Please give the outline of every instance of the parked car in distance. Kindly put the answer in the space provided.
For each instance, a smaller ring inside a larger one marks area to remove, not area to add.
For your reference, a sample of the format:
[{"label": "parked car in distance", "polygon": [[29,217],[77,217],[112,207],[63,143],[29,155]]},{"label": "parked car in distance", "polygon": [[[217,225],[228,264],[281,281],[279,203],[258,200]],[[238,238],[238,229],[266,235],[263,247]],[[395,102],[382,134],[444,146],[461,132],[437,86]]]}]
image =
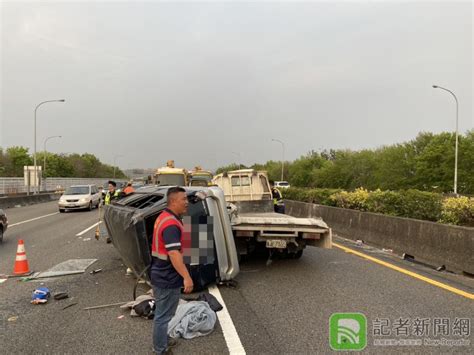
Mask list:
[{"label": "parked car in distance", "polygon": [[98,189],[95,185],[75,185],[77,186],[72,186],[66,189],[62,196],[60,198],[58,203],[59,211],[62,213],[68,210],[86,209],[91,210],[95,207],[99,206],[101,200],[101,196]]},{"label": "parked car in distance", "polygon": [[8,225],[8,221],[7,217],[5,213],[1,208],[0,211],[0,243],[2,243],[4,235],[5,231],[6,232]]},{"label": "parked car in distance", "polygon": [[277,188],[281,188],[283,189],[290,188],[290,184],[286,181],[275,181],[274,187],[275,186]]}]

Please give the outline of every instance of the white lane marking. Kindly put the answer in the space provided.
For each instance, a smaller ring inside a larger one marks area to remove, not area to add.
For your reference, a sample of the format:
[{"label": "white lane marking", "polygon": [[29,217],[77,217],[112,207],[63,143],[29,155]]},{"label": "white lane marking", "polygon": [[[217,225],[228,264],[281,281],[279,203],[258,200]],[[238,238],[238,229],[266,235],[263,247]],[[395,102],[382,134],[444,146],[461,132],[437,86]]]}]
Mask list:
[{"label": "white lane marking", "polygon": [[34,221],[51,216],[58,214],[59,214],[59,212],[55,212],[50,214],[38,217],[28,220],[20,222],[13,224],[8,225],[8,229],[9,228],[26,223],[28,223]]},{"label": "white lane marking", "polygon": [[222,311],[217,312],[217,314],[222,330],[230,355],[242,355],[246,354],[245,350],[241,342],[233,322],[229,313],[219,290],[217,286],[210,286],[209,289],[209,293],[213,295],[219,302],[223,307]]},{"label": "white lane marking", "polygon": [[8,280],[6,279],[0,279],[0,284]]},{"label": "white lane marking", "polygon": [[98,222],[94,224],[86,229],[75,235],[77,236],[81,236],[92,229],[97,226],[101,223],[103,222],[100,222],[102,221]]}]

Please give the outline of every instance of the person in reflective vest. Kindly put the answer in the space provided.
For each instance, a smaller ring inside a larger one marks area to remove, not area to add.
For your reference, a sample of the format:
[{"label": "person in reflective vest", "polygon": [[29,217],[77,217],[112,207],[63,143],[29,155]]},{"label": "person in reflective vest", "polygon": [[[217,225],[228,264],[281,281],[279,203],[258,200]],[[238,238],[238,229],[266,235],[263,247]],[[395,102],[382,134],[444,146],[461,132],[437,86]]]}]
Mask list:
[{"label": "person in reflective vest", "polygon": [[[109,205],[112,201],[120,198],[120,194],[116,189],[116,182],[114,181],[109,181],[108,184],[108,191],[103,201],[104,205]],[[96,232],[96,239],[97,238],[99,237],[97,235],[106,235],[106,240],[107,244],[112,242],[110,237],[107,233],[105,227],[106,226],[102,223],[102,227],[99,223],[98,229]],[[100,212],[100,220],[102,221],[103,213]],[[98,234],[97,231],[99,232]]]},{"label": "person in reflective vest", "polygon": [[105,205],[109,205],[113,199],[114,201],[120,197],[120,193],[116,190],[116,182],[114,181],[109,181],[108,184],[108,191],[104,199],[104,203]]},{"label": "person in reflective vest", "polygon": [[158,217],[155,222],[152,243],[152,259],[150,276],[155,298],[155,313],[153,325],[153,348],[156,353],[161,354],[168,352],[170,347],[174,345],[174,341],[169,341],[167,336],[168,324],[176,312],[182,287],[185,293],[191,293],[194,285],[187,268],[183,261],[182,248],[183,224],[180,218],[187,212],[188,202],[185,188],[180,187],[170,187],[167,192],[167,207]]},{"label": "person in reflective vest", "polygon": [[135,192],[135,189],[133,187],[131,182],[129,182],[126,187],[123,191],[125,195],[128,195]]},{"label": "person in reflective vest", "polygon": [[274,210],[276,213],[280,213],[284,214],[286,212],[285,211],[282,194],[280,190],[274,186],[274,182],[270,181],[272,197],[273,200]]}]

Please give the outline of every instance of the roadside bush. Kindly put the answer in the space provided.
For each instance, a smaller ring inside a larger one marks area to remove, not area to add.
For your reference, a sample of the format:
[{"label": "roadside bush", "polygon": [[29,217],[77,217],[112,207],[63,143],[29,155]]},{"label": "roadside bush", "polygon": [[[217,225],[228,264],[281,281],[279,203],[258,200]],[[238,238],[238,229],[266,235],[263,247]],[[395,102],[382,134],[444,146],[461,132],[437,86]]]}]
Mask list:
[{"label": "roadside bush", "polygon": [[305,202],[318,204],[323,205],[332,206],[336,206],[335,202],[331,198],[332,195],[341,191],[342,190],[336,189],[316,189],[294,188],[290,188],[282,190],[283,198],[290,200],[300,201]]},{"label": "roadside bush", "polygon": [[379,189],[371,192],[370,193],[367,199],[367,210],[374,213],[378,213],[390,215],[395,216],[400,216],[403,214],[401,212],[403,208],[403,199],[400,193],[393,191],[383,191]]},{"label": "roadside bush", "polygon": [[402,202],[401,208],[399,216],[432,221],[438,221],[441,215],[443,197],[441,194],[422,191],[410,189],[397,192],[401,196]]},{"label": "roadside bush", "polygon": [[474,226],[474,198],[462,196],[463,197],[454,197],[446,198],[443,202],[443,206],[439,222],[448,224],[461,225]]},{"label": "roadside bush", "polygon": [[341,191],[333,194],[330,198],[334,203],[337,207],[355,209],[362,211],[368,211],[368,206],[367,201],[369,197],[369,193],[366,189],[362,188],[358,188],[352,192],[345,191]]},{"label": "roadside bush", "polygon": [[285,199],[300,201],[338,207],[402,217],[418,219],[450,224],[474,226],[474,198],[463,197],[453,198],[455,197],[444,198],[442,194],[416,190],[384,191],[378,189],[374,191],[369,191],[363,188],[359,188],[353,191],[349,191],[330,189],[317,189],[291,188],[282,192]]}]

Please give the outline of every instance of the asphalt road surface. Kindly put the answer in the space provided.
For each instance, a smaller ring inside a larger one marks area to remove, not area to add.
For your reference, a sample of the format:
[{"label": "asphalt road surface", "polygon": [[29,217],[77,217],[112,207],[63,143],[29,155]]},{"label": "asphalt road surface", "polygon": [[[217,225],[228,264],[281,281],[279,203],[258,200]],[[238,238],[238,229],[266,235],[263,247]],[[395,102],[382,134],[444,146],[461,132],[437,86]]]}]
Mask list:
[{"label": "asphalt road surface", "polygon": [[[333,352],[329,339],[329,319],[333,313],[362,313],[367,321],[367,339],[364,353],[473,353],[472,325],[474,312],[473,294],[474,280],[466,276],[436,271],[422,265],[414,264],[382,251],[335,237],[336,246],[330,250],[307,248],[300,260],[277,259],[268,264],[265,257],[255,256],[242,263],[237,288],[218,287],[230,316],[227,322],[218,323],[212,335],[190,340],[180,340],[177,347],[173,349],[175,354],[195,353],[212,354],[240,353],[255,354],[316,354]],[[58,214],[56,202],[6,210],[10,226],[0,247],[0,274],[12,274],[18,239],[24,239],[31,271],[42,271],[71,258],[99,259],[83,274],[29,281],[12,278],[0,283],[0,353],[13,353],[151,354],[151,337],[152,321],[130,317],[129,313],[117,307],[86,311],[84,307],[131,301],[135,278],[125,275],[126,268],[112,245],[94,239],[95,228],[77,235],[98,222],[98,211]],[[50,300],[46,305],[31,305],[31,292],[38,286],[48,286],[53,293],[67,291],[71,297],[60,301]],[[89,271],[100,268],[104,271],[93,275]]]}]

